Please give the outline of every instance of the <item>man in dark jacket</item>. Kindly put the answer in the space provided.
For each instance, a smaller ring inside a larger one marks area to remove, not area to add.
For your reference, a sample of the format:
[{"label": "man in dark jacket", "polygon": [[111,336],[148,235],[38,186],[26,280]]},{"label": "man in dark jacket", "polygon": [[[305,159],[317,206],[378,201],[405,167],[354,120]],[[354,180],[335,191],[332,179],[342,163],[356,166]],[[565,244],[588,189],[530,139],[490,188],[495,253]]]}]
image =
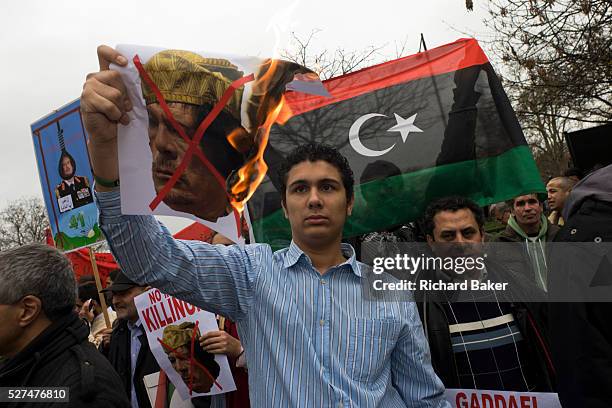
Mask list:
[{"label": "man in dark jacket", "polygon": [[612,399],[612,325],[610,321],[612,314],[612,303],[604,303],[590,296],[590,290],[607,293],[612,292],[612,191],[612,164],[588,175],[577,184],[565,203],[563,214],[565,225],[557,235],[551,256],[551,262],[562,282],[551,281],[551,290],[570,281],[569,294],[584,293],[584,298],[571,302],[550,304],[550,326],[553,360],[558,371],[560,399],[564,407],[580,407],[599,408],[610,407]]},{"label": "man in dark jacket", "polygon": [[[553,391],[552,367],[546,342],[538,323],[526,305],[520,303],[503,301],[504,292],[480,291],[476,293],[453,291],[417,293],[419,311],[430,347],[433,367],[447,388],[460,388],[517,391]],[[484,214],[477,204],[463,197],[448,197],[437,200],[429,205],[425,213],[424,221],[428,243],[434,255],[442,259],[468,257],[477,260],[484,241]],[[462,273],[442,270],[422,271],[419,278],[452,283],[467,280],[505,282],[512,272],[502,270],[504,266],[486,259],[482,268]]]},{"label": "man in dark jacket", "polygon": [[548,270],[545,243],[552,241],[558,231],[559,227],[550,223],[543,213],[543,204],[538,195],[534,193],[516,197],[508,202],[511,207],[511,214],[505,230],[497,237],[496,242],[515,243],[515,245],[505,245],[502,253],[498,255],[503,262],[516,270],[528,274],[527,278],[533,282],[542,290],[547,291]]},{"label": "man in dark jacket", "polygon": [[104,290],[112,293],[112,300],[117,316],[115,327],[111,330],[104,330],[101,350],[108,358],[120,377],[124,388],[130,399],[132,407],[147,408],[151,407],[143,380],[144,376],[160,371],[160,368],[151,351],[134,302],[135,297],[145,292],[149,288],[140,286],[127,278],[123,273],[119,272],[113,284]]},{"label": "man in dark jacket", "polygon": [[[69,260],[54,248],[40,244],[31,244],[0,252],[0,356],[4,357],[0,366],[0,387],[67,387],[67,407],[130,407],[126,395],[120,385],[120,379],[109,363],[88,341],[89,329],[74,311],[76,296],[76,282]],[[46,403],[35,403],[36,407],[57,406],[58,400]],[[28,405],[16,400],[3,407],[22,406]]]}]

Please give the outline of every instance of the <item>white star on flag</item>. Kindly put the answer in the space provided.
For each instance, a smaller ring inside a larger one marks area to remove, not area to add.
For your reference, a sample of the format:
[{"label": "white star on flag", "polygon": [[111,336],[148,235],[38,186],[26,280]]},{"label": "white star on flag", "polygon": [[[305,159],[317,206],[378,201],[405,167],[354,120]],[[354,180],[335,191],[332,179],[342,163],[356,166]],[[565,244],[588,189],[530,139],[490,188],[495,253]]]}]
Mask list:
[{"label": "white star on flag", "polygon": [[397,123],[397,125],[395,125],[391,128],[386,131],[393,131],[400,132],[403,141],[405,144],[408,134],[411,132],[423,132],[421,129],[414,125],[415,117],[416,119],[417,114],[413,115],[407,119],[404,119],[396,113],[394,113]]}]

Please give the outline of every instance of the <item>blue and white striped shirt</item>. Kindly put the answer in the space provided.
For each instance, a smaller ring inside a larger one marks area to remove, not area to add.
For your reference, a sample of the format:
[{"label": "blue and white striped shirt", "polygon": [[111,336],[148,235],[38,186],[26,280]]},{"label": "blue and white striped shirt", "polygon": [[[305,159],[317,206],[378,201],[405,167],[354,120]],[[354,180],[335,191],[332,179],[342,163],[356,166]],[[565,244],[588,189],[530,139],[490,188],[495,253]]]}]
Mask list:
[{"label": "blue and white striped shirt", "polygon": [[100,210],[100,223],[115,256],[126,275],[140,284],[147,284],[204,309],[227,317],[236,322],[248,363],[250,398],[253,407],[448,407],[443,397],[444,387],[432,369],[429,352],[415,304],[411,302],[389,302],[366,300],[362,294],[361,269],[350,246],[342,247],[350,257],[346,262],[332,268],[322,275],[313,267],[308,257],[293,242],[290,247],[273,253],[267,244],[254,244],[243,247],[211,245],[202,242],[175,240],[166,228],[151,216],[121,216],[119,192],[97,193]]}]

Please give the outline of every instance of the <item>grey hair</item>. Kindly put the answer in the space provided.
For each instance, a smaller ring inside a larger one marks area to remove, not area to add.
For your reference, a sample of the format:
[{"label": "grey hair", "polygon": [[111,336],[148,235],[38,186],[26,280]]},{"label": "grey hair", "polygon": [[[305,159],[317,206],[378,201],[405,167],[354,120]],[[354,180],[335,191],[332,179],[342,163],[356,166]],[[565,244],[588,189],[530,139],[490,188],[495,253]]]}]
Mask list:
[{"label": "grey hair", "polygon": [[77,285],[70,261],[57,249],[47,245],[36,243],[6,250],[0,252],[0,304],[12,304],[18,301],[26,295],[33,295],[41,299],[42,309],[47,318],[53,320],[71,311],[75,304],[77,293]]}]

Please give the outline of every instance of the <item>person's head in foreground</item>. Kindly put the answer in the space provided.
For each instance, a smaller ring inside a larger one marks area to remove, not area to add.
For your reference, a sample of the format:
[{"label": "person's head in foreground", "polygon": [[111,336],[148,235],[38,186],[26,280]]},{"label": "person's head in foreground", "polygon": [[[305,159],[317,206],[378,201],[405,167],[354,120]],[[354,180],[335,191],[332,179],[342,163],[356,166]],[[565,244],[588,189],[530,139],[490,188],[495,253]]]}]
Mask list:
[{"label": "person's head in foreground", "polygon": [[55,248],[42,244],[28,244],[23,246],[0,252],[0,356],[11,357],[23,350],[29,343],[54,322],[72,314],[77,296],[76,282],[70,261]]},{"label": "person's head in foreground", "polygon": [[458,196],[439,198],[428,205],[424,215],[424,223],[427,241],[434,254],[439,257],[453,257],[476,256],[482,254],[482,245],[484,241],[484,214],[481,208],[470,199]]},{"label": "person's head in foreground", "polygon": [[562,212],[566,200],[570,194],[573,187],[576,183],[575,181],[568,177],[554,177],[546,184],[547,197],[548,203],[551,211]]},{"label": "person's head in foreground", "polygon": [[519,228],[527,235],[537,235],[542,225],[543,219],[543,204],[537,193],[533,193],[515,197],[514,199],[510,200],[512,215]]},{"label": "person's head in foreground", "polygon": [[347,218],[352,212],[354,197],[353,193],[354,181],[353,173],[346,158],[333,148],[321,144],[311,143],[296,148],[287,157],[280,170],[281,188],[281,198],[284,214],[290,223],[293,240],[303,249],[328,248],[334,244],[338,245],[341,241],[343,227]]},{"label": "person's head in foreground", "polygon": [[101,291],[104,293],[110,292],[112,295],[112,303],[118,319],[126,320],[132,323],[136,322],[139,318],[137,310],[134,302],[134,298],[148,290],[149,286],[142,286],[132,281],[124,275],[122,271],[116,273],[116,278],[111,285]]},{"label": "person's head in foreground", "polygon": [[[215,380],[219,375],[220,371],[220,367],[214,358],[214,355],[205,351],[200,345],[198,340],[200,336],[199,329],[194,331],[195,324],[191,322],[185,322],[178,325],[169,325],[164,328],[162,339],[163,344],[162,347],[166,353],[173,367],[181,377],[187,386],[192,386],[192,390],[199,393],[209,393]],[[194,339],[194,356],[191,355],[191,349],[192,339]]]},{"label": "person's head in foreground", "polygon": [[[175,50],[165,50],[154,55],[144,65],[144,69],[162,94],[174,118],[186,132],[188,138],[192,138],[200,124],[218,102],[231,83],[243,76],[241,72],[226,59],[206,58],[192,52]],[[213,221],[229,212],[229,206],[225,183],[221,184],[211,171],[195,153],[178,181],[162,201],[174,210],[189,213],[206,220]],[[142,80],[142,90],[149,118],[149,144],[152,154],[152,173],[155,189],[158,194],[171,177],[185,156],[189,145],[174,128],[160,105],[156,93]],[[241,127],[240,117],[242,93],[242,88],[236,91],[203,135],[198,146],[223,180],[243,164],[243,154],[234,148],[228,141],[229,134],[238,145],[249,147],[247,132]]]}]

